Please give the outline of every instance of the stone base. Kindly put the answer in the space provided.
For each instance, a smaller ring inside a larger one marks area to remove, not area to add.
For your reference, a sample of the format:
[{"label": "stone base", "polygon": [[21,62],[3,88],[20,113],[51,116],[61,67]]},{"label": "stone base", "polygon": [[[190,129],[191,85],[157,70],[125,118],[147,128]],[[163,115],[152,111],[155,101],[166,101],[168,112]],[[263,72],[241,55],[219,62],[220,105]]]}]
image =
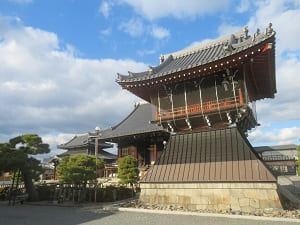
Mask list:
[{"label": "stone base", "polygon": [[277,192],[277,183],[140,183],[141,190],[140,201],[147,203],[151,203],[163,205],[172,205],[186,208],[192,210],[228,210],[248,212],[252,212],[257,210],[269,208],[278,209],[282,209],[282,207]]}]

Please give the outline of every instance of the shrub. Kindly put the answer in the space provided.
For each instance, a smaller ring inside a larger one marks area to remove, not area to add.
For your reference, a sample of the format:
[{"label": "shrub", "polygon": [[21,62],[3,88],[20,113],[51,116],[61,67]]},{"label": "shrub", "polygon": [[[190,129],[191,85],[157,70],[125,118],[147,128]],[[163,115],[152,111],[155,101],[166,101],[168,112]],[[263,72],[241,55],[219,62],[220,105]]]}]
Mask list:
[{"label": "shrub", "polygon": [[[96,179],[97,175],[96,176],[96,171],[95,163],[96,165],[96,160],[95,156],[86,155],[80,154],[72,156],[64,157],[61,161],[57,168],[57,172],[59,176],[59,180],[61,181],[73,183],[78,184],[85,183],[89,180],[91,180]],[[99,169],[104,167],[104,161],[99,159],[97,162],[97,166]]]},{"label": "shrub", "polygon": [[138,160],[135,158],[131,156],[124,156],[126,157],[120,158],[118,160],[118,178],[120,178],[120,184],[130,184],[132,187],[133,185],[133,184],[137,183],[139,179]]},{"label": "shrub", "polygon": [[51,194],[53,194],[55,189],[55,185],[40,185],[36,187],[37,190],[39,195],[39,199],[40,201],[51,200],[50,197],[51,199]]},{"label": "shrub", "polygon": [[1,201],[6,200],[8,199],[9,189],[11,188],[7,187],[3,187],[1,188],[0,189],[0,200],[3,200]]},{"label": "shrub", "polygon": [[132,196],[132,189],[124,187],[123,187],[107,186],[109,187],[101,188],[97,189],[97,202],[110,202],[117,201],[129,198],[133,197]]}]

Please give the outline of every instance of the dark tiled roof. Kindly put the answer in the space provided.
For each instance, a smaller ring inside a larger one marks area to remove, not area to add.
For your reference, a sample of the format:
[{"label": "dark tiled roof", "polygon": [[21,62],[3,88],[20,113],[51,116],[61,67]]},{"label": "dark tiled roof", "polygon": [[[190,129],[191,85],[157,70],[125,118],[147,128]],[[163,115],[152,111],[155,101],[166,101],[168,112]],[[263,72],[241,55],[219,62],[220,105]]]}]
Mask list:
[{"label": "dark tiled roof", "polygon": [[47,164],[54,162],[56,160],[60,161],[61,159],[55,155],[56,156],[53,156],[46,158],[43,159],[43,163],[49,163]]},{"label": "dark tiled roof", "polygon": [[[110,153],[101,149],[99,149],[98,152],[98,158],[103,159],[117,159],[117,155]],[[61,157],[67,156],[71,156],[79,154],[86,154],[86,150],[69,150],[59,155]]]},{"label": "dark tiled roof", "polygon": [[[86,147],[89,143],[89,138],[92,136],[96,136],[89,133],[85,133],[87,134],[80,134],[76,135],[68,142],[64,144],[58,145],[57,147],[61,149],[71,149],[75,148]],[[112,148],[113,146],[113,145],[106,143],[101,143],[100,141],[99,146],[99,148]],[[94,144],[94,141],[90,141],[90,144]]]},{"label": "dark tiled roof", "polygon": [[172,135],[164,151],[159,159],[140,182],[144,183],[185,182],[276,182],[275,178],[261,161],[257,157],[252,147],[244,135],[243,135],[235,128],[230,128],[193,133]]},{"label": "dark tiled roof", "polygon": [[136,106],[135,107],[133,111],[121,122],[117,125],[101,132],[101,137],[100,139],[104,140],[108,140],[111,138],[119,137],[138,134],[151,132],[162,131],[164,131],[162,127],[157,125],[149,122],[155,119],[155,107],[152,105],[148,103],[141,103]]},{"label": "dark tiled roof", "polygon": [[58,155],[58,157],[71,156],[79,154],[87,154],[87,150],[85,149],[71,149],[73,150],[68,150]]},{"label": "dark tiled roof", "polygon": [[118,74],[117,83],[129,82],[133,82],[147,80],[160,77],[177,72],[185,70],[210,63],[218,60],[235,54],[257,45],[274,36],[275,32],[271,29],[267,32],[254,34],[253,37],[248,36],[248,32],[247,27],[233,34],[226,36],[220,38],[209,42],[200,44],[196,46],[173,53],[160,56],[163,62],[159,65],[155,67],[149,67],[149,70],[144,72],[136,73],[129,72],[129,75],[124,75]]},{"label": "dark tiled roof", "polygon": [[283,151],[288,150],[286,151],[291,150],[297,150],[297,145],[291,144],[289,145],[285,145],[269,146],[264,146],[254,147],[254,150],[257,152],[274,151]]},{"label": "dark tiled roof", "polygon": [[116,159],[119,157],[116,155],[103,150],[99,150],[98,157],[98,158],[105,159]]}]

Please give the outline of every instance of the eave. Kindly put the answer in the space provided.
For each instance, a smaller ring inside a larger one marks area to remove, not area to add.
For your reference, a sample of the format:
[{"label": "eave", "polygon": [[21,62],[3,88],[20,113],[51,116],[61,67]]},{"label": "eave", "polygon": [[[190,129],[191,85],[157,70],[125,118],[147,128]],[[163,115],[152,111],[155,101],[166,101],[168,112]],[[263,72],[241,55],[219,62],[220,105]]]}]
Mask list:
[{"label": "eave", "polygon": [[[135,81],[117,81],[122,88],[127,90],[136,95],[149,102],[150,102],[150,96],[156,95],[158,89],[165,85],[166,86],[185,81],[189,80],[196,79],[218,73],[226,69],[235,68],[245,64],[250,63],[254,59],[263,55],[269,59],[267,59],[268,63],[267,67],[268,73],[268,77],[270,84],[270,93],[264,97],[259,95],[257,99],[268,97],[266,98],[273,98],[276,92],[275,73],[275,62],[274,58],[275,39],[273,35],[258,44],[244,50],[235,54],[228,56],[218,60],[210,62],[205,64],[180,71],[175,71],[162,77],[151,78],[147,80]],[[263,53],[263,50],[268,43],[273,43],[273,48]]]}]

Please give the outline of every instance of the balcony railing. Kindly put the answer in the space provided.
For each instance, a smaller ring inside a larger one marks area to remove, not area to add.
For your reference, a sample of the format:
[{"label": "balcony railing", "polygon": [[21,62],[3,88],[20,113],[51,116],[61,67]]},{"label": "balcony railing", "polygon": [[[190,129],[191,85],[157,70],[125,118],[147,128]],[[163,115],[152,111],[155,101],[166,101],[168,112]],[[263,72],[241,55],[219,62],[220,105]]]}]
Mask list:
[{"label": "balcony railing", "polygon": [[222,99],[211,101],[207,101],[202,103],[202,107],[201,108],[201,104],[195,104],[186,106],[188,107],[183,106],[181,107],[177,107],[172,110],[172,109],[167,110],[161,109],[159,114],[158,108],[157,107],[156,114],[156,118],[164,120],[164,119],[177,118],[188,115],[193,115],[201,113],[207,114],[207,113],[219,110],[224,110],[236,107],[244,104],[244,102],[241,90],[239,88],[239,94],[235,97],[224,98]]},{"label": "balcony railing", "polygon": [[294,156],[286,155],[269,155],[267,156],[262,156],[263,161],[296,161],[296,158]]}]

